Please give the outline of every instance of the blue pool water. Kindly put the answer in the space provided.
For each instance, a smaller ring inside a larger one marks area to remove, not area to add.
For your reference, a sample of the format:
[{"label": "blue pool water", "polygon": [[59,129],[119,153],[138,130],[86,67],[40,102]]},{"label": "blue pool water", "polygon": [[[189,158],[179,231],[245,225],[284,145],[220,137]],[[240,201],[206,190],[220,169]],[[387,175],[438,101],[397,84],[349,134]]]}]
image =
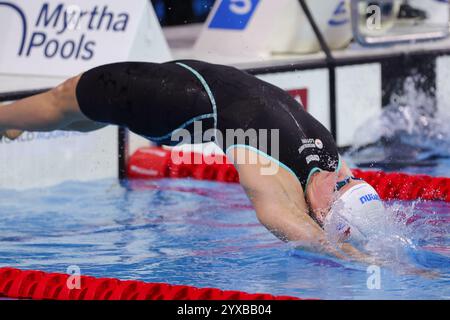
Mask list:
[{"label": "blue pool water", "polygon": [[[365,265],[340,261],[323,255],[304,252],[279,241],[257,222],[253,208],[239,185],[187,180],[134,181],[122,186],[114,179],[86,183],[69,182],[50,188],[22,191],[0,190],[0,265],[65,273],[68,266],[77,265],[83,274],[97,276],[160,282],[304,297],[335,299],[359,299],[394,298],[401,299],[450,298],[450,240],[449,235],[450,203],[391,203],[391,210],[404,218],[398,220],[402,234],[413,243],[407,245],[390,243],[383,245],[383,254],[391,250],[392,266],[381,268],[381,289],[370,290],[367,286],[368,273]],[[417,268],[437,272],[433,277],[410,274],[400,262],[406,261]]]}]

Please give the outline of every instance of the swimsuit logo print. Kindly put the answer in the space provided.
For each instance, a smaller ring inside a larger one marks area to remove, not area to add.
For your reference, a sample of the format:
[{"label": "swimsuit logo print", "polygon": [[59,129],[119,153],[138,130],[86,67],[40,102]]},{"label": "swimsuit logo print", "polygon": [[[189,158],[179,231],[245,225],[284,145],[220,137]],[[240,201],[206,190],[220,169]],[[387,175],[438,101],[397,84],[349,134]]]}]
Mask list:
[{"label": "swimsuit logo print", "polygon": [[302,144],[298,150],[299,154],[302,154],[304,150],[314,148],[318,148],[319,150],[323,149],[323,142],[319,139],[303,139],[301,140]]},{"label": "swimsuit logo print", "polygon": [[302,144],[298,150],[299,154],[302,154],[305,149],[316,148],[316,143],[315,145],[314,139],[303,139],[301,140]]},{"label": "swimsuit logo print", "polygon": [[320,162],[318,161],[320,161],[320,157],[317,155],[310,155],[306,157],[306,161],[308,165],[309,164],[314,161]]},{"label": "swimsuit logo print", "polygon": [[315,142],[315,146],[319,149],[323,149],[323,144],[321,140],[320,139],[316,139]]}]

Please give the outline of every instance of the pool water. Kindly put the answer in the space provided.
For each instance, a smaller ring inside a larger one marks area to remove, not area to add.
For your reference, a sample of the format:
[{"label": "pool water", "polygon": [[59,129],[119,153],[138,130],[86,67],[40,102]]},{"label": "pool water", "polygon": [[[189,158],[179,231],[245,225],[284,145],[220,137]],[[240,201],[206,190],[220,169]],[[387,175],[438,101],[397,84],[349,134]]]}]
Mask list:
[{"label": "pool water", "polygon": [[[131,181],[121,185],[116,180],[102,180],[88,183],[66,182],[55,187],[25,191],[0,190],[0,266],[9,266],[25,269],[35,269],[53,272],[65,272],[69,266],[78,266],[82,274],[95,276],[189,285],[302,297],[333,299],[433,299],[450,299],[450,240],[449,236],[450,204],[438,202],[390,203],[391,210],[403,217],[397,222],[404,227],[401,234],[411,241],[409,245],[384,246],[382,250],[395,251],[391,266],[381,268],[380,289],[368,289],[367,282],[369,276],[366,265],[341,261],[324,255],[305,252],[280,241],[259,224],[252,206],[239,185],[187,180]],[[431,276],[419,276],[408,272],[399,260],[406,261],[416,268],[436,272]]]},{"label": "pool water", "polygon": [[[54,272],[66,272],[69,266],[77,266],[86,275],[208,287],[311,298],[336,299],[450,299],[450,203],[438,202],[406,202],[396,201],[388,203],[389,227],[368,242],[364,249],[387,263],[380,268],[380,277],[373,282],[374,270],[363,264],[346,262],[322,254],[307,252],[278,240],[259,223],[252,207],[240,185],[188,180],[131,181],[121,184],[115,180],[101,180],[87,183],[69,181],[54,187],[24,191],[0,190],[0,265]],[[359,130],[355,145],[345,156],[351,166],[450,177],[450,117],[429,117],[406,105],[384,108],[378,119],[372,119]],[[412,104],[421,99],[410,98]]]}]

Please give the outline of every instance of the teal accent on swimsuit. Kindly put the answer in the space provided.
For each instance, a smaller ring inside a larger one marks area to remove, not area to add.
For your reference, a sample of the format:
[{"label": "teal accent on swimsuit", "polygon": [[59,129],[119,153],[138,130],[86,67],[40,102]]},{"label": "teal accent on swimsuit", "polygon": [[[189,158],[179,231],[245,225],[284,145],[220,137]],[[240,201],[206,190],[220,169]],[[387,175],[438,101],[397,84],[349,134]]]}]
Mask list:
[{"label": "teal accent on swimsuit", "polygon": [[263,152],[251,146],[245,145],[231,145],[226,149],[225,154],[228,155],[228,153],[231,148],[235,148],[238,147],[247,149],[255,152],[260,155],[261,155],[270,160],[276,163],[281,167],[286,170],[290,173],[298,180],[298,178],[296,174],[287,166],[278,160]]},{"label": "teal accent on swimsuit", "polygon": [[197,71],[191,67],[183,63],[181,63],[177,62],[176,64],[182,67],[183,67],[193,73],[199,80],[203,86],[208,95],[209,98],[212,105],[214,117],[214,129],[217,129],[217,106],[215,98],[207,82],[203,76]]},{"label": "teal accent on swimsuit", "polygon": [[339,154],[338,157],[338,164],[337,168],[335,172],[339,173],[340,170],[342,166],[341,156]]},{"label": "teal accent on swimsuit", "polygon": [[152,137],[146,136],[146,138],[156,142],[163,141],[168,139],[174,134],[178,131],[184,129],[188,126],[196,121],[203,120],[209,118],[214,118],[214,129],[217,130],[217,106],[215,98],[209,86],[204,78],[201,74],[191,67],[185,64],[177,62],[176,64],[186,69],[195,75],[201,83],[207,93],[213,109],[213,113],[200,115],[189,120],[184,123],[179,127],[171,132],[163,136],[159,137]]},{"label": "teal accent on swimsuit", "polygon": [[146,136],[147,139],[157,142],[159,141],[163,141],[169,139],[172,135],[181,130],[186,128],[188,126],[196,121],[204,120],[205,119],[210,118],[214,118],[214,114],[210,113],[212,114],[206,114],[195,117],[182,124],[181,126],[169,133],[163,136],[159,137],[152,137]]},{"label": "teal accent on swimsuit", "polygon": [[312,176],[315,172],[319,172],[322,171],[320,168],[316,167],[314,167],[310,172],[307,179],[305,187],[305,193],[306,191],[306,190]]}]

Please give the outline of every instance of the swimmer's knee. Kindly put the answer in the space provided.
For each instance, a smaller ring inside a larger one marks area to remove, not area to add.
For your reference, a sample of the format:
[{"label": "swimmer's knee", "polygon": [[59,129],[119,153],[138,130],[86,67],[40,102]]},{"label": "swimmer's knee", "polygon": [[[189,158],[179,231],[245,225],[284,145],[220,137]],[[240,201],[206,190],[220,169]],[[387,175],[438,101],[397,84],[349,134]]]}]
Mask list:
[{"label": "swimmer's knee", "polygon": [[51,96],[52,104],[61,111],[65,113],[71,113],[78,112],[79,108],[76,96],[76,88],[81,76],[80,74],[79,76],[73,77],[65,81],[54,88],[49,92],[50,96]]},{"label": "swimmer's knee", "polygon": [[76,100],[76,87],[78,83],[80,76],[78,76],[69,79],[60,84],[53,89],[51,90],[53,95],[56,99],[57,101],[61,102],[65,101]]}]

